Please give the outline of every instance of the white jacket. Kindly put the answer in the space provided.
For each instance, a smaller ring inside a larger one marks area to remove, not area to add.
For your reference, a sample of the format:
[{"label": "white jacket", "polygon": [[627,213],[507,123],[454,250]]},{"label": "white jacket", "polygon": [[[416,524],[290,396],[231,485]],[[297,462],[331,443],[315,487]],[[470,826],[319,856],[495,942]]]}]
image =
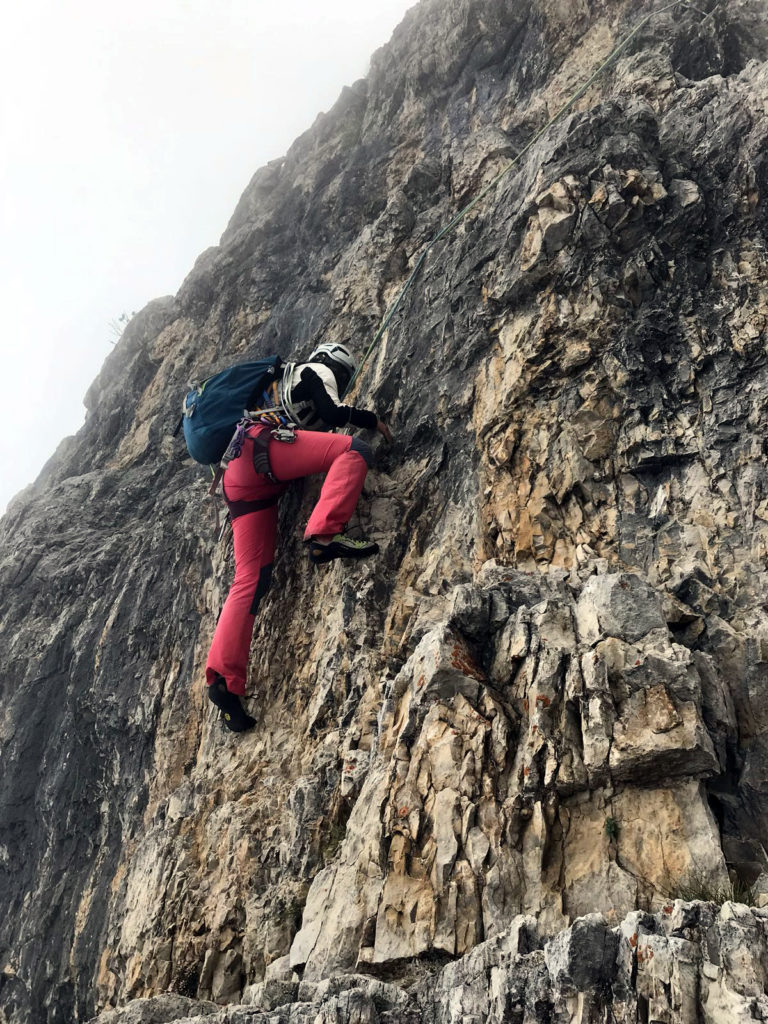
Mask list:
[{"label": "white jacket", "polygon": [[294,402],[291,397],[294,389],[300,382],[302,372],[310,367],[320,378],[329,397],[335,405],[340,406],[344,404],[339,395],[336,379],[331,369],[323,363],[304,363],[302,364],[288,364],[280,384],[280,399],[283,407],[293,421],[302,429],[309,430],[326,431],[332,428],[321,419],[311,401]]}]

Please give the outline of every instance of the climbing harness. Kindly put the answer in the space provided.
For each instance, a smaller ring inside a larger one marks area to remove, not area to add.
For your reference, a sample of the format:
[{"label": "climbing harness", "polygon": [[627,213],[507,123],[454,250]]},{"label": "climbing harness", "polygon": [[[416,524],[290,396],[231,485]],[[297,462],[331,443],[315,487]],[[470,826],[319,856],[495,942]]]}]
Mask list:
[{"label": "climbing harness", "polygon": [[[247,511],[254,511],[275,503],[277,499],[270,499],[267,503],[242,501],[237,503],[227,502],[229,510],[222,527],[220,520],[219,505],[216,500],[219,486],[229,464],[242,456],[246,441],[252,441],[252,459],[254,470],[270,479],[274,484],[278,482],[271,470],[268,452],[270,437],[285,443],[292,443],[296,441],[293,424],[281,422],[275,427],[271,413],[261,415],[259,410],[255,410],[238,423],[230,443],[216,468],[211,465],[212,481],[207,494],[214,501],[215,531],[219,542],[224,535],[228,522]],[[234,510],[233,505],[237,505],[239,510]]]},{"label": "climbing harness", "polygon": [[707,14],[684,0],[674,0],[668,4],[644,17],[611,52],[599,67],[517,154],[484,188],[426,243],[401,291],[389,309],[343,393],[342,397],[348,393],[361,373],[371,353],[378,343],[412,285],[430,250],[458,224],[481,200],[485,198],[549,129],[578,101],[620,52],[625,49],[632,38],[654,17],[679,6],[695,11],[705,16],[701,25],[712,16],[722,1],[715,4]]}]

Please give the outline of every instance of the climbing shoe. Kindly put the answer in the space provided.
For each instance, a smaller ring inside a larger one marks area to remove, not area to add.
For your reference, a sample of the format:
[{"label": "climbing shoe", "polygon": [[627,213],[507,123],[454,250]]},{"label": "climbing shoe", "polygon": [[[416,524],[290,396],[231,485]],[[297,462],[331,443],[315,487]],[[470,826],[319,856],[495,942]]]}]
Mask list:
[{"label": "climbing shoe", "polygon": [[379,550],[378,544],[371,541],[353,539],[345,534],[339,532],[328,543],[322,543],[314,539],[309,540],[309,559],[314,564],[322,564],[338,558],[362,559],[377,554]]},{"label": "climbing shoe", "polygon": [[256,720],[244,711],[239,696],[229,691],[223,677],[217,676],[216,680],[208,687],[208,696],[212,703],[220,710],[222,720],[228,729],[234,732],[244,732],[255,726]]}]

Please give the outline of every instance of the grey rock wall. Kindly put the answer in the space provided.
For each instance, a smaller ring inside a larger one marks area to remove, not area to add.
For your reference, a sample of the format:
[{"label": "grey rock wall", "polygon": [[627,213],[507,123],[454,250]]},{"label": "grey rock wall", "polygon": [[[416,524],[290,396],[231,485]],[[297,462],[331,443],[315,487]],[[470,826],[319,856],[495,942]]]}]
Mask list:
[{"label": "grey rock wall", "polygon": [[[385,415],[397,437],[368,478],[357,520],[383,547],[377,561],[309,572],[300,536],[318,485],[310,481],[284,499],[273,593],[256,622],[250,687],[258,730],[238,739],[222,732],[202,692],[204,656],[232,573],[231,552],[213,539],[202,474],[170,435],[187,379],[251,355],[303,353],[321,338],[365,347],[425,242],[521,148],[645,12],[632,4],[421,0],[359,81],[285,155],[255,174],[218,246],[201,255],[176,297],[157,300],[134,318],[87,395],[88,419],[0,521],[0,632],[5,656],[0,681],[0,1011],[7,1023],[84,1021],[139,999],[127,1013],[199,1014],[229,1003],[220,1020],[462,1020],[600,1020],[608,1004],[616,1020],[742,1020],[761,1012],[762,912],[737,907],[680,909],[678,892],[766,894],[768,472],[766,468],[768,25],[761,0],[740,0],[704,14],[682,6],[653,18],[611,69],[430,256],[359,383],[354,400]],[[710,952],[710,936],[737,923],[747,951],[736,966]]]},{"label": "grey rock wall", "polygon": [[684,1024],[716,1024],[768,1020],[768,999],[766,995],[766,913],[728,902],[720,909],[711,904],[674,902],[664,905],[656,915],[635,911],[612,929],[599,913],[581,917],[550,942],[542,943],[532,917],[518,917],[511,927],[451,964],[423,968],[422,977],[406,989],[362,974],[335,975],[316,985],[308,982],[265,982],[247,991],[248,1003],[220,1012],[211,1003],[204,1007],[190,1003],[187,1016],[179,1017],[178,997],[163,996],[131,1002],[126,1008],[101,1015],[97,1024],[159,1024],[170,1019],[185,1024],[419,1024],[539,1024],[543,1021],[594,1022],[680,1021]]}]

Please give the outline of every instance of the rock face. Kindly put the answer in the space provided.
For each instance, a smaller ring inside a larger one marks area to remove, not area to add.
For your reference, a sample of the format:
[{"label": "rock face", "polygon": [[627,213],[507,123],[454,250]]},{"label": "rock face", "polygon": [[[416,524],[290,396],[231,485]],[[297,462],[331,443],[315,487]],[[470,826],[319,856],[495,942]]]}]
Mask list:
[{"label": "rock face", "polygon": [[249,1003],[220,1013],[214,1005],[190,1005],[188,1014],[181,1017],[178,995],[135,1001],[123,1009],[102,1014],[98,1024],[160,1024],[171,1019],[183,1024],[434,1024],[539,1024],[543,1021],[614,1021],[618,1024],[635,1024],[639,1021],[679,1021],[688,1024],[716,1024],[768,1020],[768,999],[765,993],[768,913],[727,902],[719,911],[713,904],[676,902],[664,905],[657,915],[636,911],[612,929],[599,913],[582,917],[552,940],[542,945],[533,917],[518,917],[511,927],[454,962],[424,973],[407,990],[366,975],[348,974],[321,982],[263,983],[247,993]]},{"label": "rock face", "polygon": [[768,319],[768,31],[760,0],[659,12],[576,106],[433,251],[361,377],[353,400],[384,415],[397,436],[367,480],[358,521],[382,546],[378,560],[308,572],[300,534],[319,485],[313,480],[284,499],[273,590],[256,623],[251,684],[254,734],[224,735],[204,696],[202,664],[232,571],[231,552],[211,537],[202,474],[170,434],[187,379],[252,355],[306,353],[317,340],[349,340],[361,353],[428,238],[508,162],[638,20],[636,5],[547,0],[421,0],[359,81],[287,153],[254,175],[219,246],[201,256],[176,297],[155,301],[134,318],[87,395],[88,419],[0,522],[0,633],[5,654],[0,689],[0,1018],[4,1024],[188,1020],[311,1022],[598,1021],[695,1021],[765,1020],[766,915],[735,903],[675,903],[675,895],[768,894],[768,616],[768,472],[765,459]]}]

